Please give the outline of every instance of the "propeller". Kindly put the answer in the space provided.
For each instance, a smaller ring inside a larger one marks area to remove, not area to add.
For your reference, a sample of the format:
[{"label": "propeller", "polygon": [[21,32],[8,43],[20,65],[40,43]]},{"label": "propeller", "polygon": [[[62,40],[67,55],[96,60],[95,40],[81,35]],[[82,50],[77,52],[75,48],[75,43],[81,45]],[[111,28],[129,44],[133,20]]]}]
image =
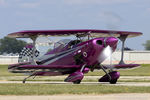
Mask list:
[{"label": "propeller", "polygon": [[98,58],[98,62],[100,63],[104,61],[102,60],[106,60],[104,59],[111,57],[112,53],[112,49],[108,44],[108,46],[104,48],[102,52],[100,54]]},{"label": "propeller", "polygon": [[112,65],[112,55],[113,51],[111,47],[109,46],[107,46],[104,50],[103,52],[105,57],[109,58],[109,66],[106,67],[108,68],[112,71],[114,68]]},{"label": "propeller", "polygon": [[[101,64],[106,58],[109,58],[109,65],[108,66],[104,66],[108,69],[110,69],[110,71],[113,71],[115,69],[112,64],[112,58],[113,48],[111,47],[113,42],[114,41],[110,42],[112,41],[108,42],[107,41],[107,45],[100,54],[98,58],[98,62]],[[118,44],[116,44],[112,46],[114,46],[114,47]],[[109,44],[110,44],[110,45],[109,46]]]}]

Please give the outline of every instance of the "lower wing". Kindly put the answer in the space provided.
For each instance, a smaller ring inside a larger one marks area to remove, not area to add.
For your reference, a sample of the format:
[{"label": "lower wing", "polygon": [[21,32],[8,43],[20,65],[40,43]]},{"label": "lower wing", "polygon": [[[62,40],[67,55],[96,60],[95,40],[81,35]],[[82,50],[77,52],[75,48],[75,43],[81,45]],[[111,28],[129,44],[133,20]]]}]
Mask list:
[{"label": "lower wing", "polygon": [[140,64],[118,64],[114,65],[103,65],[103,67],[107,69],[111,68],[120,69],[129,69],[137,67],[140,67]]},{"label": "lower wing", "polygon": [[22,65],[18,67],[20,68],[18,69],[70,69],[68,68],[76,69],[81,67],[78,65]]}]

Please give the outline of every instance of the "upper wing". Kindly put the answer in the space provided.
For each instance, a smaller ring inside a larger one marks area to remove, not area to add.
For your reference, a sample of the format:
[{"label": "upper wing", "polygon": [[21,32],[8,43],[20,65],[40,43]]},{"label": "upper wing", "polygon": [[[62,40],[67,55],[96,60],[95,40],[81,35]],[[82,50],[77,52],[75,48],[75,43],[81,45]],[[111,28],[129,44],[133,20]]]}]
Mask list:
[{"label": "upper wing", "polygon": [[106,30],[102,30],[86,29],[81,29],[79,30],[30,30],[17,32],[8,34],[8,37],[21,38],[29,38],[33,36],[41,36],[39,35],[48,36],[59,36],[74,35],[80,34],[84,35],[88,35],[90,33],[91,36],[96,37],[107,37],[111,36],[116,37],[120,37],[122,35],[127,35],[129,37],[133,37],[138,36],[143,34],[140,32],[134,32],[122,31]]}]

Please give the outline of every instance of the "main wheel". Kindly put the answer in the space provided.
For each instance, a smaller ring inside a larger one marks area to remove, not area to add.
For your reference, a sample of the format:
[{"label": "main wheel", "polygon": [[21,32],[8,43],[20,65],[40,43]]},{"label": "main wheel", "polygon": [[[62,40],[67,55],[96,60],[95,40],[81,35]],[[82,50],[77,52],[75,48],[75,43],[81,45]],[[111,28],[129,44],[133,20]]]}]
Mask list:
[{"label": "main wheel", "polygon": [[118,79],[113,79],[115,80],[111,80],[110,83],[111,84],[116,84],[117,80]]},{"label": "main wheel", "polygon": [[74,84],[80,84],[81,80],[77,80],[72,83]]}]

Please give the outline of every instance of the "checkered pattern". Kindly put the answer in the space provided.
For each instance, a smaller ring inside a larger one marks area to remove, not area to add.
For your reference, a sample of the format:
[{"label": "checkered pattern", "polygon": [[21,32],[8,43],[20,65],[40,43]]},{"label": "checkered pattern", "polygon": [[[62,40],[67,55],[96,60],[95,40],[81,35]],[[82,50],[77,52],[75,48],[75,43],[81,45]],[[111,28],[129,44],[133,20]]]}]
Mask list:
[{"label": "checkered pattern", "polygon": [[[20,53],[19,55],[19,59],[18,62],[23,62],[25,61],[22,61],[26,59],[26,61],[28,57],[28,60],[33,58],[33,48],[28,48],[24,47]],[[38,57],[39,55],[39,51],[37,50],[35,50],[35,54],[34,57]]]}]

